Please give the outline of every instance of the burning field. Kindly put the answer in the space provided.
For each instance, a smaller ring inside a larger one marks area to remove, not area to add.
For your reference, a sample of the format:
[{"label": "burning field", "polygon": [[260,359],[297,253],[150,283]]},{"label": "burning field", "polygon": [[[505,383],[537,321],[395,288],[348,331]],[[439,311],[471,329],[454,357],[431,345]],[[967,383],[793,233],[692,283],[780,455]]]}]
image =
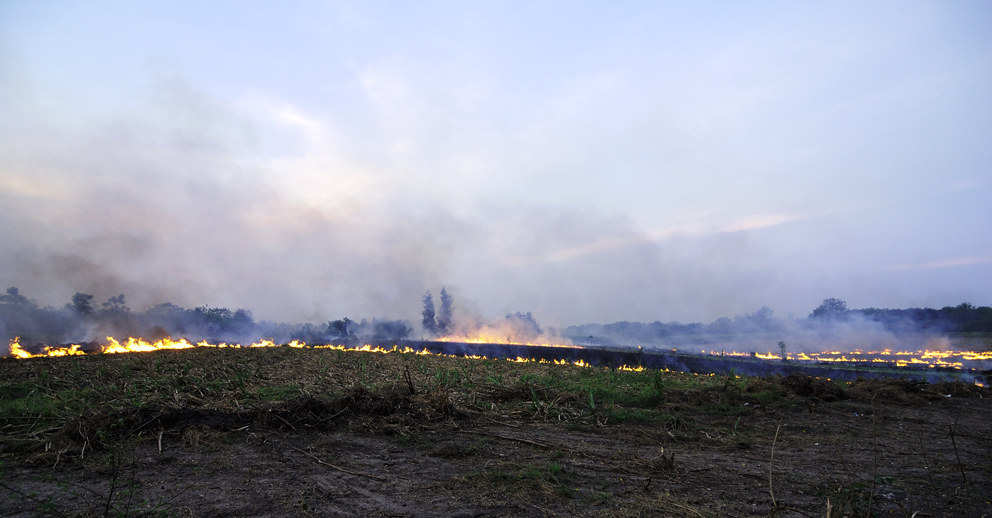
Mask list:
[{"label": "burning field", "polygon": [[27,349],[16,339],[9,343],[9,355],[20,359],[98,354],[113,354],[201,348],[262,348],[279,346],[347,351],[417,353],[484,359],[498,359],[616,367],[628,369],[647,369],[674,370],[697,374],[766,375],[800,373],[811,376],[850,381],[862,377],[885,378],[905,378],[917,381],[957,381],[986,386],[986,377],[992,370],[992,351],[933,350],[904,350],[800,352],[793,354],[751,351],[747,352],[705,349],[697,353],[675,349],[667,350],[621,347],[582,347],[570,345],[505,342],[489,342],[477,339],[429,341],[421,340],[342,340],[327,344],[308,344],[297,339],[280,345],[268,339],[245,345],[167,338],[154,341],[131,337],[122,342],[107,336],[105,343],[93,342],[78,344],[35,344]]},{"label": "burning field", "polygon": [[[149,343],[137,340],[55,346],[11,344],[12,356],[0,360],[0,454],[3,460],[0,505],[11,516],[145,516],[556,516],[985,516],[992,512],[992,449],[987,431],[992,413],[992,391],[980,385],[989,353],[906,354],[891,352],[776,358],[755,355],[510,344],[404,341],[318,345],[260,342],[250,347],[164,340]],[[851,376],[822,376],[830,368]]]}]

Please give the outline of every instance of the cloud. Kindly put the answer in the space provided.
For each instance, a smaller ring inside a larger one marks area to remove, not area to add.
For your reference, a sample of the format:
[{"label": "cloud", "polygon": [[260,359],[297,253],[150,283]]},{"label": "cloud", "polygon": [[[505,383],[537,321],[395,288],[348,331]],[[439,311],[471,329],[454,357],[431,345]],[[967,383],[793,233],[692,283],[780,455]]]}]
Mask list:
[{"label": "cloud", "polygon": [[895,271],[918,270],[952,268],[962,266],[992,264],[992,256],[984,257],[963,257],[950,259],[934,262],[919,264],[903,264],[894,266],[888,269]]}]

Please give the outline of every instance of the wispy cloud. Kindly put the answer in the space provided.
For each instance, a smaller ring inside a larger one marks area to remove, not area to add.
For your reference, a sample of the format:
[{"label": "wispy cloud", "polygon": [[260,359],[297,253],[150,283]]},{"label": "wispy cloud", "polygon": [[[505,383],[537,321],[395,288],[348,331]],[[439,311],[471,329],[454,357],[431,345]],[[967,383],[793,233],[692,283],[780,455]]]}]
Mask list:
[{"label": "wispy cloud", "polygon": [[720,224],[706,223],[688,223],[663,229],[625,235],[610,235],[581,244],[558,249],[528,258],[516,258],[511,264],[518,266],[540,262],[554,262],[575,259],[590,255],[617,250],[632,246],[650,243],[656,243],[676,237],[703,237],[709,235],[734,233],[771,227],[801,219],[801,216],[792,214],[772,214],[768,215],[754,215]]},{"label": "wispy cloud", "polygon": [[928,263],[914,264],[902,264],[891,267],[890,270],[895,271],[920,270],[950,268],[964,266],[986,264],[992,264],[992,256],[987,256],[983,257],[963,257]]}]

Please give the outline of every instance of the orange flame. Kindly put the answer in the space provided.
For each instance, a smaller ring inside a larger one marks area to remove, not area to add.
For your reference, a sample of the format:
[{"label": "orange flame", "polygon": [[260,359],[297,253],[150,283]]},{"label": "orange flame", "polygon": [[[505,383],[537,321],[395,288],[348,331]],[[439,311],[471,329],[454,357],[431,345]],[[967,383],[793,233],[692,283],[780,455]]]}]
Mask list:
[{"label": "orange flame", "polygon": [[[888,349],[877,351],[856,350],[847,352],[835,351],[813,352],[801,352],[788,356],[789,360],[822,362],[890,364],[901,367],[912,366],[936,368],[937,367],[963,369],[966,362],[977,362],[992,361],[992,352],[937,350],[895,351]],[[286,346],[294,348],[308,347],[349,351],[360,351],[381,353],[398,352],[404,353],[431,354],[427,349],[416,351],[407,346],[401,349],[395,346],[389,349],[367,344],[356,347],[333,345],[318,345],[310,346],[304,342],[295,340],[286,344],[276,344],[271,340],[264,340],[245,346],[238,344],[211,344],[204,341],[194,343],[184,339],[173,340],[169,338],[153,341],[132,337],[123,342],[107,336],[106,344],[101,347],[101,354],[111,354],[201,348],[252,347],[269,347]],[[41,352],[32,353],[22,348],[19,337],[10,341],[8,355],[17,358],[55,357],[86,354],[76,343],[66,347],[46,346]],[[729,351],[702,350],[702,354],[736,357],[752,357],[764,360],[783,360],[782,356],[770,352],[760,353]],[[520,357],[508,361],[571,364],[586,368],[590,365],[581,360],[574,362],[566,360],[539,360]],[[460,341],[468,343],[489,343],[480,338],[449,338],[441,341]],[[567,348],[576,348],[570,345],[497,342],[518,345],[536,345]],[[621,370],[642,371],[642,367],[623,366]],[[468,356],[477,359],[487,359],[483,356]]]},{"label": "orange flame", "polygon": [[10,356],[23,359],[41,357],[56,357],[82,355],[86,354],[81,349],[80,345],[74,344],[67,348],[45,347],[41,353],[33,354],[23,349],[19,342],[20,337],[16,337],[9,342]]}]

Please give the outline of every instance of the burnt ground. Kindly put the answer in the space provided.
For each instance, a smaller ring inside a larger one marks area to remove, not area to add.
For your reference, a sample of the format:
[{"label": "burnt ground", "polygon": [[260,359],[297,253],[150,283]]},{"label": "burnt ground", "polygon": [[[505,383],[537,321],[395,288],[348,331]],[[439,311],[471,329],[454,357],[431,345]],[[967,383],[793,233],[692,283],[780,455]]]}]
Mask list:
[{"label": "burnt ground", "polygon": [[[0,516],[573,516],[992,516],[992,404],[990,390],[968,385],[863,380],[843,386],[800,376],[706,383],[672,383],[648,414],[588,400],[583,394],[516,379],[489,377],[474,386],[432,384],[400,362],[379,372],[395,384],[351,386],[331,398],[305,394],[293,398],[250,404],[207,393],[174,394],[171,402],[105,408],[58,423],[40,442],[0,435]],[[9,415],[2,431],[15,427]]]}]

